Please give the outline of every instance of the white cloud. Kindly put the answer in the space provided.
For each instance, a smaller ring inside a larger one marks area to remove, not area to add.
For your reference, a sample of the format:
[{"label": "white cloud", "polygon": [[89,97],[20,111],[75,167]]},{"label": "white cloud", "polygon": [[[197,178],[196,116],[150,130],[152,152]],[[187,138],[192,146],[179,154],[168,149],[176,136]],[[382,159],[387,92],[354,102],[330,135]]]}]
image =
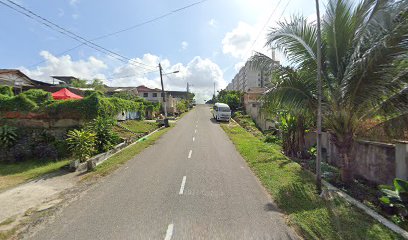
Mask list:
[{"label": "white cloud", "polygon": [[243,59],[248,58],[248,52],[250,51],[251,45],[255,37],[256,33],[255,28],[247,23],[240,21],[237,26],[237,27],[232,30],[226,34],[222,41],[223,49],[223,54],[229,54],[236,58]]},{"label": "white cloud", "polygon": [[58,75],[74,76],[76,77],[90,80],[96,78],[104,79],[107,77],[101,72],[107,69],[107,65],[102,61],[92,56],[85,60],[73,61],[69,55],[64,55],[60,57],[56,57],[47,51],[43,51],[39,54],[46,60],[45,66],[38,67],[30,70],[24,67],[18,68],[21,70],[31,78],[41,80],[47,82],[52,82],[51,77],[49,76]]},{"label": "white cloud", "polygon": [[69,4],[72,6],[76,6],[79,2],[79,0],[69,0]]},{"label": "white cloud", "polygon": [[[207,58],[202,58],[199,56],[194,57],[190,62],[185,65],[181,63],[171,64],[168,59],[161,59],[157,56],[150,54],[145,54],[142,59],[138,58],[133,60],[152,66],[156,66],[160,60],[164,73],[170,73],[176,71],[180,71],[175,74],[164,75],[164,84],[166,89],[177,90],[186,90],[186,83],[192,84],[192,90],[196,95],[197,102],[202,102],[211,98],[213,93],[213,84],[215,83],[218,90],[225,88],[226,83],[223,77],[223,73],[218,65]],[[144,74],[145,71],[128,63],[127,65],[113,69],[115,79],[109,83],[113,86],[134,86],[143,85],[154,88],[160,88],[160,78],[158,72],[154,73]],[[133,76],[128,78],[120,78],[118,77]]]},{"label": "white cloud", "polygon": [[214,28],[218,26],[218,22],[214,19],[210,19],[208,22],[209,26],[214,27]]},{"label": "white cloud", "polygon": [[[223,76],[223,72],[218,65],[207,58],[195,57],[186,64],[180,63],[172,64],[169,59],[161,59],[159,56],[148,53],[144,54],[142,58],[135,58],[125,65],[118,67],[109,66],[105,63],[110,61],[108,60],[104,61],[92,56],[84,60],[72,60],[69,54],[58,57],[46,51],[42,51],[40,54],[46,61],[44,65],[33,69],[28,69],[24,67],[18,68],[32,78],[48,82],[52,82],[51,76],[55,75],[72,76],[91,80],[95,78],[101,79],[110,86],[135,86],[144,85],[153,88],[160,88],[160,78],[158,68],[159,61],[161,63],[164,73],[170,73],[176,71],[180,72],[173,74],[164,75],[164,84],[166,89],[173,90],[186,90],[187,81],[192,85],[192,90],[196,95],[197,103],[212,98],[214,82],[217,90],[223,89],[227,85]],[[145,64],[140,67],[135,66],[134,62]],[[143,67],[150,68],[149,70],[141,68]],[[152,66],[147,67],[145,65]]]},{"label": "white cloud", "polygon": [[181,46],[182,50],[186,50],[189,44],[187,43],[189,42],[183,41],[181,44]]}]

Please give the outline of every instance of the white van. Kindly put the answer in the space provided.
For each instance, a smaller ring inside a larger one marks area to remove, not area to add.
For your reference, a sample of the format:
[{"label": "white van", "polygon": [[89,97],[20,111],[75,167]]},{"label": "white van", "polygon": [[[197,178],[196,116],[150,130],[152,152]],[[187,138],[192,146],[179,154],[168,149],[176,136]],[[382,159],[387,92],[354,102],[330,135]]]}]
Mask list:
[{"label": "white van", "polygon": [[230,121],[231,116],[231,112],[230,108],[227,104],[221,103],[215,103],[213,109],[213,116],[215,120],[219,121],[223,120],[226,121]]}]

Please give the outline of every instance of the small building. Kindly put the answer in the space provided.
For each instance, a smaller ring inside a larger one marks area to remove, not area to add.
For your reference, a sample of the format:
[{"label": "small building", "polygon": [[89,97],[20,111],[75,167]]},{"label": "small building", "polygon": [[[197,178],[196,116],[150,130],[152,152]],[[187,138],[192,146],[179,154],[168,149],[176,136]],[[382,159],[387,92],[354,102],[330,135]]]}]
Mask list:
[{"label": "small building", "polygon": [[0,69],[0,85],[4,85],[13,87],[15,94],[20,93],[25,90],[31,88],[35,88],[43,86],[52,86],[52,84],[36,80],[30,78],[18,69]]},{"label": "small building", "polygon": [[58,84],[56,85],[72,86],[73,81],[75,81],[79,80],[78,78],[71,76],[51,76],[53,79],[53,83]]},{"label": "small building", "polygon": [[260,99],[267,89],[265,88],[251,88],[246,92],[244,94],[244,107],[247,114],[254,120],[258,127],[262,129],[263,131],[266,130],[273,128],[275,125],[274,121],[268,118],[266,114],[262,112],[261,107],[262,109],[262,102]]},{"label": "small building", "polygon": [[[152,89],[142,85],[137,87],[137,89],[139,97],[143,98],[148,101],[153,102],[157,102],[162,103],[163,101],[163,97],[161,89],[156,88]],[[177,111],[176,104],[177,106],[178,99],[173,97],[170,93],[169,91],[165,91],[166,97],[166,106],[167,112],[169,115],[173,115],[178,112]]]}]

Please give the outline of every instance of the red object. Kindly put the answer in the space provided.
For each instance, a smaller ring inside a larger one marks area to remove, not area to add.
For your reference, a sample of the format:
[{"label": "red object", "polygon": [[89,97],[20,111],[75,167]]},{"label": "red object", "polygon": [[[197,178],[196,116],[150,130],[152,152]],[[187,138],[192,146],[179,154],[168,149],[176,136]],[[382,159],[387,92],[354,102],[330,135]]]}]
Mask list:
[{"label": "red object", "polygon": [[52,97],[56,100],[61,100],[76,99],[80,99],[84,98],[80,96],[73,93],[66,88],[64,88],[56,92],[52,93]]}]

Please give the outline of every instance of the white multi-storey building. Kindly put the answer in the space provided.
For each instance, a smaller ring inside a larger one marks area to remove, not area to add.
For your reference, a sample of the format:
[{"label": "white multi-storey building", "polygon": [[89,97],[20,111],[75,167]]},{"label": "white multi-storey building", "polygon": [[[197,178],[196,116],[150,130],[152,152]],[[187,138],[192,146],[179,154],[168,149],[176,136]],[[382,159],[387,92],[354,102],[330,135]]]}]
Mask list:
[{"label": "white multi-storey building", "polygon": [[[227,86],[227,90],[233,90],[245,92],[248,92],[249,89],[254,88],[261,88],[268,87],[269,83],[268,75],[267,77],[262,70],[256,70],[249,65],[251,64],[247,61],[246,63],[239,71],[232,80],[232,82]],[[276,65],[280,65],[278,61],[276,61]]]}]

